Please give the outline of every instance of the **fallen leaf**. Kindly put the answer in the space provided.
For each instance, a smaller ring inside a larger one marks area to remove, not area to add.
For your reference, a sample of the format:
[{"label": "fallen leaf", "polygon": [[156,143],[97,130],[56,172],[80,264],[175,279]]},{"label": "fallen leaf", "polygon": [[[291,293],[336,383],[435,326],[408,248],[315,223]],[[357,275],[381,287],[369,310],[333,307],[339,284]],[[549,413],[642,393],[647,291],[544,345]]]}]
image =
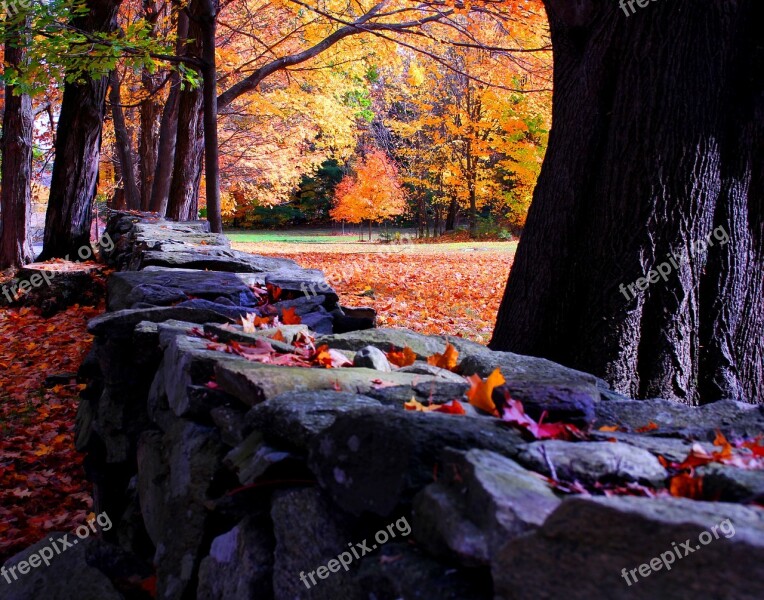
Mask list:
[{"label": "fallen leaf", "polygon": [[413,364],[416,360],[416,355],[410,347],[406,346],[401,350],[392,350],[386,354],[389,362],[398,367],[405,367]]},{"label": "fallen leaf", "polygon": [[491,396],[495,387],[505,384],[505,380],[498,367],[484,381],[476,374],[468,378],[471,384],[471,388],[467,392],[469,403],[479,409],[499,417],[499,415]]},{"label": "fallen leaf", "polygon": [[427,363],[433,366],[453,371],[456,368],[459,354],[455,347],[448,343],[443,354],[435,354],[427,358]]}]

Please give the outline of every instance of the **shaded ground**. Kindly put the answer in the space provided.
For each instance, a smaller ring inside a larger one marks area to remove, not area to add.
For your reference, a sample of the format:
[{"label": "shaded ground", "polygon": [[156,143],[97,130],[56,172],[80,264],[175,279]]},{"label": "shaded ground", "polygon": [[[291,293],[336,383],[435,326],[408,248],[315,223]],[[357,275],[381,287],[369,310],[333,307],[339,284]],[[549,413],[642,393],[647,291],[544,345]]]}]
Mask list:
[{"label": "shaded ground", "polygon": [[378,244],[356,244],[336,242],[331,244],[299,243],[239,243],[234,239],[233,248],[253,253],[276,254],[294,259],[302,266],[324,270],[329,281],[339,293],[344,304],[352,306],[372,306],[379,312],[379,326],[406,327],[422,333],[456,335],[484,343],[489,340],[516,246],[512,243],[478,243],[394,246]]}]

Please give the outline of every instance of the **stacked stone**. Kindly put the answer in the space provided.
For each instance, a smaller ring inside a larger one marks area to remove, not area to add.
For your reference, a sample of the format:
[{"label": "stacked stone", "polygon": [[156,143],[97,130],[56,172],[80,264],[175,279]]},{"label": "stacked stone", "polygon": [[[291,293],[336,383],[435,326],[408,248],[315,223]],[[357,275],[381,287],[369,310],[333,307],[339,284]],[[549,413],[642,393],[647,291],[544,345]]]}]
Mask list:
[{"label": "stacked stone", "polygon": [[[116,525],[104,537],[7,589],[18,594],[61,589],[61,571],[66,570],[71,597],[83,598],[149,597],[124,582],[155,572],[157,599],[350,599],[629,598],[764,598],[764,473],[719,464],[702,468],[706,485],[720,500],[711,503],[671,497],[665,489],[669,475],[658,456],[679,463],[696,442],[711,451],[717,429],[731,438],[752,437],[764,431],[764,408],[728,401],[697,409],[660,400],[635,401],[613,393],[602,380],[541,359],[494,351],[459,338],[388,329],[335,332],[335,325],[344,313],[320,272],[300,270],[294,262],[237,253],[198,223],[172,223],[119,214],[108,226],[117,242],[109,260],[121,270],[109,279],[108,312],[90,323],[95,345],[81,372],[90,380],[78,414],[77,445],[87,456],[97,513],[107,512]],[[468,375],[486,376],[498,367],[508,382],[499,392],[521,401],[530,416],[572,423],[591,433],[583,441],[530,440],[509,424],[466,407],[467,415],[407,411],[403,405],[412,399],[440,405],[465,397]],[[280,353],[294,350],[294,342],[310,329],[317,336],[316,343],[344,353],[354,366],[334,369],[273,366],[221,351],[210,340],[255,344],[266,340]],[[275,329],[247,333],[233,322],[258,306],[251,287],[270,284],[285,291],[304,324],[279,327],[279,343],[272,339]],[[460,352],[459,374],[430,365],[425,360],[451,343]],[[689,540],[693,551],[644,576],[638,569]],[[392,368],[384,352],[407,346],[417,355],[413,366]],[[697,548],[699,536],[726,521],[735,529]],[[631,486],[643,496],[589,495],[600,486],[604,490]],[[305,282],[324,287],[318,297],[304,291]],[[90,592],[72,573],[94,581]],[[335,559],[353,550],[352,560],[340,563]]]}]

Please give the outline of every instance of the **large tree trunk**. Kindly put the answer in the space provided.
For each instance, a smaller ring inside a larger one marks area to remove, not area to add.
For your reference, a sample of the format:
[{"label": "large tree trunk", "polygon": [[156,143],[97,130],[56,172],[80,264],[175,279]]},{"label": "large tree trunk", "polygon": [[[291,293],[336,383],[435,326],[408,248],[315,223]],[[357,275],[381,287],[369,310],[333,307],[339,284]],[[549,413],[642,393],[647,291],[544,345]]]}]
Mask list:
[{"label": "large tree trunk", "polygon": [[[2,190],[0,194],[0,269],[19,267],[33,259],[29,228],[31,213],[31,184],[33,117],[31,99],[27,94],[14,95],[14,86],[6,84],[2,134]],[[5,62],[8,67],[17,69],[26,62],[26,50],[30,20],[24,11],[10,18],[6,26]]]},{"label": "large tree trunk", "polygon": [[[202,168],[202,159],[204,151],[204,136],[202,116],[203,92],[201,87],[192,88],[188,86],[179,92],[179,101],[177,135],[172,178],[169,196],[168,217],[178,220],[198,219],[198,202]],[[189,18],[188,44],[184,55],[198,58],[202,56],[202,32],[198,18]]]},{"label": "large tree trunk", "polygon": [[121,101],[121,83],[116,69],[110,74],[109,87],[109,100],[111,104],[112,119],[114,128],[116,153],[119,161],[122,186],[124,190],[124,197],[128,210],[141,210],[141,196],[135,178],[135,172],[132,149],[131,138],[127,128]]},{"label": "large tree trunk", "polygon": [[[616,2],[547,0],[555,58],[553,122],[549,148],[501,307],[491,347],[548,358],[604,377],[620,392],[637,397],[662,397],[695,404],[730,398],[759,403],[764,397],[764,222],[764,30],[764,4],[758,0],[689,0],[651,4],[626,17]],[[713,242],[704,253],[702,240]],[[685,261],[672,259],[674,254],[687,256]]]},{"label": "large tree trunk", "polygon": [[[77,249],[90,244],[91,210],[96,191],[102,128],[105,110],[105,98],[108,85],[108,77],[65,84],[55,149],[55,157],[46,222],[43,259],[76,255]],[[115,31],[117,24],[117,12],[122,0],[87,0],[88,12],[73,19],[73,26],[86,32],[93,33]]]},{"label": "large tree trunk", "polygon": [[[170,76],[170,91],[162,115],[159,132],[158,160],[152,184],[150,205],[149,209],[163,216],[167,213],[174,166],[178,128],[179,109],[181,86],[181,76],[176,69]],[[177,56],[184,55],[187,42],[189,26],[189,18],[186,11],[180,9],[177,0],[173,3],[177,14]]]},{"label": "large tree trunk", "polygon": [[217,124],[218,109],[217,102],[216,37],[217,0],[200,0],[201,9],[200,22],[203,46],[202,57],[203,63],[202,72],[203,76],[204,130],[206,194],[207,217],[213,233],[222,233],[221,199],[220,192],[219,150]]}]

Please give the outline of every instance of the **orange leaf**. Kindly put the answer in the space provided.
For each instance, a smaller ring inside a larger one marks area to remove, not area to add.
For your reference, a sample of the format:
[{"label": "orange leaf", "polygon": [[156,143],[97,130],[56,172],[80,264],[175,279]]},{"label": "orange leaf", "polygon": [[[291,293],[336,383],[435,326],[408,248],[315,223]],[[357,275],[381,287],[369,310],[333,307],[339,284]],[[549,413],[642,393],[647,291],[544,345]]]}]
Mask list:
[{"label": "orange leaf", "polygon": [[410,347],[406,346],[401,350],[392,350],[386,354],[389,361],[394,365],[400,367],[408,366],[414,363],[416,359],[416,355]]},{"label": "orange leaf", "polygon": [[277,330],[276,333],[271,336],[270,335],[270,339],[281,342],[286,342],[286,339],[283,334],[281,330]]},{"label": "orange leaf", "polygon": [[505,383],[505,379],[497,367],[484,381],[476,374],[468,378],[472,385],[471,389],[467,393],[470,404],[477,408],[494,415],[498,417],[498,412],[494,403],[491,397],[494,388]]},{"label": "orange leaf", "polygon": [[619,430],[619,426],[603,426],[599,428],[599,431],[606,432],[615,432]]},{"label": "orange leaf", "polygon": [[658,425],[651,421],[648,424],[642,427],[636,429],[636,432],[640,433],[644,433],[658,429]]},{"label": "orange leaf", "polygon": [[448,343],[443,354],[435,354],[427,358],[428,364],[441,368],[449,370],[455,369],[457,365],[458,355],[459,354],[455,347]]},{"label": "orange leaf", "polygon": [[289,325],[297,325],[302,323],[301,319],[296,313],[296,308],[294,307],[283,309],[281,319],[282,323]]},{"label": "orange leaf", "polygon": [[669,487],[669,491],[672,496],[689,498],[698,500],[703,498],[703,478],[694,476],[687,474],[680,474],[671,478]]}]

